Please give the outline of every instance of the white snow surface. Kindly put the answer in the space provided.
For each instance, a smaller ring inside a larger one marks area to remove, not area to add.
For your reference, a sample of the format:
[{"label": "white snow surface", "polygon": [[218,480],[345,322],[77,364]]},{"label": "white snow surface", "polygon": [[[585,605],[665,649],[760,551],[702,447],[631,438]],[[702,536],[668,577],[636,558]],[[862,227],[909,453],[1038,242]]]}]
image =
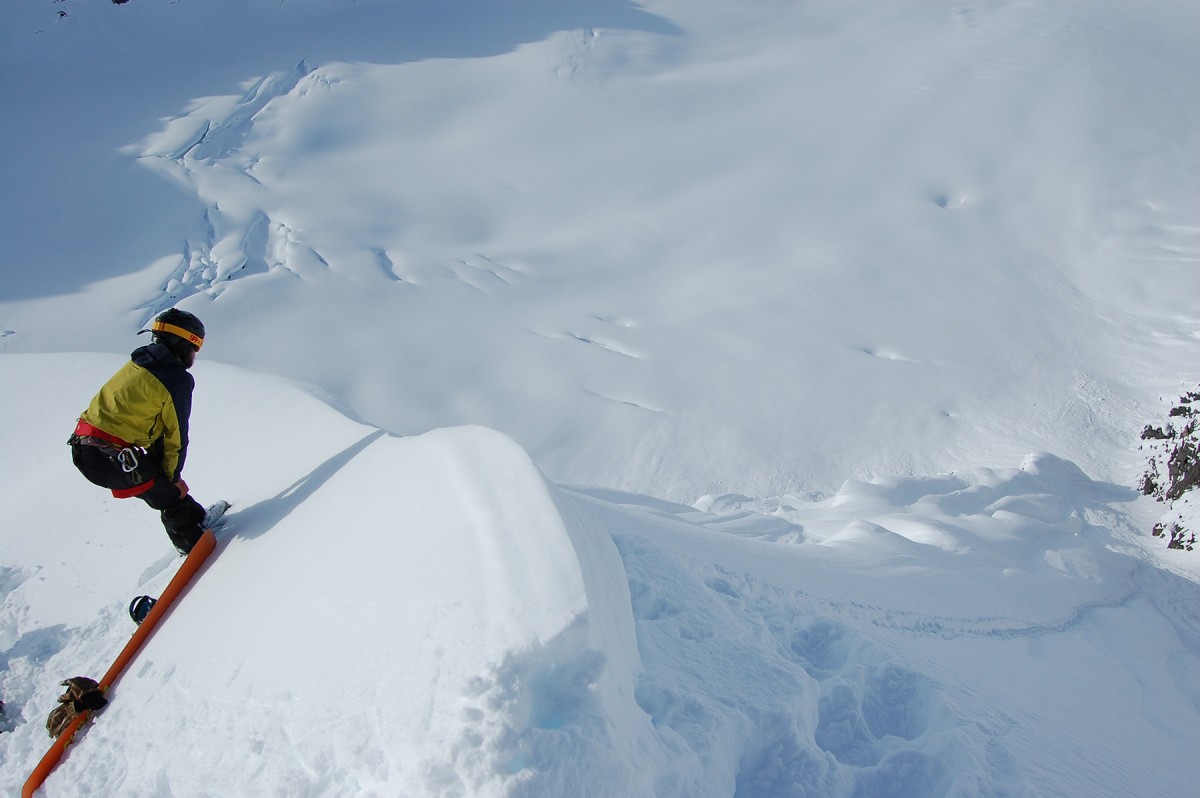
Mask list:
[{"label": "white snow surface", "polygon": [[159,310],[178,305],[205,320],[186,477],[198,499],[234,503],[216,553],[43,788],[51,796],[1190,796],[1200,780],[1200,561],[1147,535],[1163,508],[1137,494],[1139,432],[1197,380],[1200,322],[1200,7],[1189,0],[1118,3],[656,0],[387,0],[21,0],[0,15],[0,368],[0,792],[14,795],[50,743],[42,724],[68,676],[102,674],[131,632],[129,598],[161,590],[179,562],[151,510],[87,484],[71,466],[65,441],[77,416]]}]

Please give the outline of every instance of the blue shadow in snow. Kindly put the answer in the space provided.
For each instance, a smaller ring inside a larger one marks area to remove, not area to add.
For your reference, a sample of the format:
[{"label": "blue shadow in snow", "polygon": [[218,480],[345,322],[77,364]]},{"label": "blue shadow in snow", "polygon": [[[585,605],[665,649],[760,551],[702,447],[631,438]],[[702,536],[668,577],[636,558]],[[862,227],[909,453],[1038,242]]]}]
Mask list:
[{"label": "blue shadow in snow", "polygon": [[[561,31],[604,29],[632,30],[667,36],[683,35],[683,29],[627,0],[364,0],[333,4],[135,4],[98,7],[93,15],[38,33],[40,43],[3,62],[5,123],[0,129],[0,149],[23,154],[9,162],[0,189],[0,273],[8,301],[76,292],[82,280],[99,281],[142,268],[145,261],[172,249],[182,232],[180,219],[193,216],[192,201],[168,181],[113,154],[161,127],[163,118],[177,113],[195,98],[235,94],[264,75],[333,62],[399,64],[434,59],[479,58],[503,54]],[[60,58],[70,34],[102,43],[81,62]],[[96,242],[132,242],[125,250],[97,258]],[[70,191],[30,191],[28,187],[67,184]],[[48,238],[53,237],[52,257],[46,257]]]},{"label": "blue shadow in snow", "polygon": [[267,533],[312,495],[336,473],[372,443],[388,433],[383,430],[378,430],[367,435],[344,450],[331,457],[308,474],[272,498],[264,500],[237,512],[236,523],[231,524],[229,538],[253,539]]}]

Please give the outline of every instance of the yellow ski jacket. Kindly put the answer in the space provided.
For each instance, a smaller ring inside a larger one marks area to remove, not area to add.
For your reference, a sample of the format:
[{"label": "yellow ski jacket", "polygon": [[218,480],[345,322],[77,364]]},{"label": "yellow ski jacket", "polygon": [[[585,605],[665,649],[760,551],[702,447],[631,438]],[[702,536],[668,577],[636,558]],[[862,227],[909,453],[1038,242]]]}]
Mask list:
[{"label": "yellow ski jacket", "polygon": [[105,383],[79,419],[123,443],[151,451],[151,456],[160,456],[162,472],[176,482],[181,478],[188,445],[188,430],[194,380],[175,356],[163,344],[156,343],[134,350],[130,360]]}]

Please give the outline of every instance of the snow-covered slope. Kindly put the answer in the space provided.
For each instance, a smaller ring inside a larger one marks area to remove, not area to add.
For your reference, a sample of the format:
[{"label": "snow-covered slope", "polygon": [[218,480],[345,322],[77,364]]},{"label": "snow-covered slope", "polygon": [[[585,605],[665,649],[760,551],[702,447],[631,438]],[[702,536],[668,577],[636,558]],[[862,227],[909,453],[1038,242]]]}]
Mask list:
[{"label": "snow-covered slope", "polygon": [[[549,485],[513,441],[483,428],[460,428],[404,440],[352,422],[295,388],[226,368],[200,367],[195,439],[192,479],[234,501],[235,513],[218,555],[113,694],[113,705],[48,788],[59,794],[346,794],[387,786],[392,795],[483,788],[521,767],[504,704],[535,726],[591,693],[597,746],[618,762],[637,765],[627,754],[650,725],[628,730],[609,721],[631,714],[636,646],[617,549],[599,528],[564,528]],[[30,469],[32,451],[64,456],[66,447],[44,445],[57,420],[70,419],[96,371],[116,366],[111,357],[5,357],[3,410],[32,422],[6,435],[4,448],[41,478],[5,488],[5,505],[26,507],[6,528],[5,557],[26,564],[5,578],[9,667],[5,692],[11,712],[34,714],[56,688],[56,670],[102,671],[131,625],[122,615],[122,594],[160,589],[176,563],[154,531],[153,514],[77,484],[49,459]],[[46,739],[37,717],[26,717],[9,752],[6,774],[13,785]],[[24,387],[56,382],[57,401],[50,407]],[[79,501],[54,502],[66,486]],[[141,524],[133,532],[113,516]],[[92,589],[72,589],[81,577]]]},{"label": "snow-covered slope", "polygon": [[[109,706],[46,784],[52,795],[423,795],[758,796],[1129,795],[1152,783],[1156,794],[1184,796],[1197,774],[1188,735],[1200,719],[1195,583],[1158,570],[1128,541],[1130,489],[1091,481],[1068,461],[1033,455],[1019,468],[845,485],[832,499],[749,509],[739,497],[708,497],[699,509],[601,489],[567,489],[547,481],[514,441],[485,427],[460,427],[403,439],[350,420],[303,388],[222,365],[200,364],[190,471],[194,492],[235,502],[217,555],[117,686]],[[124,613],[129,596],[160,589],[178,561],[151,513],[137,502],[119,502],[73,475],[62,440],[97,379],[120,364],[109,355],[11,355],[0,359],[0,413],[26,420],[0,432],[4,472],[0,500],[9,510],[0,538],[4,569],[2,693],[7,703],[1,788],[13,794],[49,743],[42,726],[63,677],[102,672],[133,627]]]},{"label": "snow-covered slope", "polygon": [[1197,152],[1200,7],[1193,2],[1044,4],[718,2],[446,2],[395,1],[107,3],[21,3],[2,30],[5,169],[0,253],[8,279],[0,307],[6,352],[122,350],[153,310],[180,303],[210,325],[209,358],[320,384],[370,422],[410,435],[439,426],[482,423],[515,437],[553,479],[689,501],[714,490],[771,498],[793,490],[832,492],[847,477],[926,473],[1015,462],[1034,448],[1058,452],[1097,476],[1131,483],[1136,432],[1194,378],[1200,164]]},{"label": "snow-covered slope", "polygon": [[1200,771],[1191,750],[1200,714],[1199,564],[1145,538],[1156,508],[1135,496],[1137,433],[1197,380],[1200,279],[1200,6],[1192,0],[1000,1],[375,0],[21,0],[0,13],[0,536],[0,790],[14,791],[48,742],[40,727],[63,677],[101,671],[126,637],[128,598],[162,585],[176,561],[150,512],[90,487],[71,469],[63,443],[75,416],[157,310],[176,304],[206,321],[188,480],[200,497],[236,502],[217,557],[114,695],[114,703],[51,781],[50,794],[188,795],[1191,796]]}]

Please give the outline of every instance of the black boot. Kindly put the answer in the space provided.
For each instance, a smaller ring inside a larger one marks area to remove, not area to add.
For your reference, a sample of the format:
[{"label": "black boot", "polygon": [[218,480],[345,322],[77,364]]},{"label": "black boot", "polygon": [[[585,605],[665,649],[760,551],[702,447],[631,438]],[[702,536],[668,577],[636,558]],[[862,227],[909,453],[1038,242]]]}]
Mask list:
[{"label": "black boot", "polygon": [[187,555],[199,540],[203,533],[200,523],[205,515],[205,510],[201,505],[189,496],[174,506],[161,511],[160,516],[163,524],[172,543],[181,554]]}]

